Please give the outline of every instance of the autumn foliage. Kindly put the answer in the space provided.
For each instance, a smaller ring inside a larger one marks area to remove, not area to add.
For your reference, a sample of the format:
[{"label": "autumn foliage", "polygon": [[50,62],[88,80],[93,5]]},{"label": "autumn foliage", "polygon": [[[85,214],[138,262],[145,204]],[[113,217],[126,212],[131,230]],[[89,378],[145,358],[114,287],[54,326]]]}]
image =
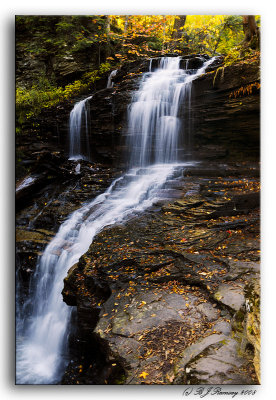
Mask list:
[{"label": "autumn foliage", "polygon": [[[19,124],[30,117],[39,113],[44,108],[55,106],[63,101],[82,94],[98,79],[109,70],[119,68],[124,62],[136,60],[142,58],[157,57],[165,54],[186,54],[199,53],[206,54],[210,56],[221,55],[225,56],[225,65],[235,63],[243,57],[259,58],[259,51],[250,49],[250,43],[244,48],[244,17],[236,15],[99,15],[74,16],[67,15],[63,16],[16,16],[16,56],[18,60],[16,74],[17,78],[16,95],[17,116]],[[63,64],[70,69],[74,62],[77,67],[72,77],[62,81],[55,67]],[[33,71],[28,67],[26,73],[22,71],[22,60],[26,60],[24,65],[33,65],[37,69]],[[254,15],[255,27],[259,33],[260,18]],[[31,74],[32,78],[26,81],[24,75]],[[36,63],[44,66],[37,68]]]}]

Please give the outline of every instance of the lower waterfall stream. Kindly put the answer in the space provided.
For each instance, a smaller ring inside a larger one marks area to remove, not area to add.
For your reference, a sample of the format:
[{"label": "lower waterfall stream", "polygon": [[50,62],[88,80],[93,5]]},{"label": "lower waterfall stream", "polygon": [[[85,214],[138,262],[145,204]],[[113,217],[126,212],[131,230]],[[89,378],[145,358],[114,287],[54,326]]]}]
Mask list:
[{"label": "lower waterfall stream", "polygon": [[[158,190],[163,187],[166,181],[177,176],[179,165],[186,165],[181,160],[179,142],[182,122],[178,116],[180,103],[188,106],[191,99],[191,82],[204,72],[214,59],[206,60],[200,69],[188,72],[180,68],[180,57],[164,57],[155,71],[144,73],[142,77],[139,90],[135,93],[129,109],[129,134],[130,168],[128,172],[114,181],[106,191],[71,214],[63,224],[38,261],[35,274],[32,279],[29,300],[17,314],[16,384],[59,384],[68,361],[68,325],[72,310],[62,300],[63,281],[68,271],[88,249],[95,236],[106,226],[124,221],[132,214],[144,211],[158,200]],[[81,107],[90,97],[77,104],[79,120],[75,119],[71,132],[70,157],[81,156],[79,137],[82,111]],[[24,314],[24,308],[32,311]]]}]

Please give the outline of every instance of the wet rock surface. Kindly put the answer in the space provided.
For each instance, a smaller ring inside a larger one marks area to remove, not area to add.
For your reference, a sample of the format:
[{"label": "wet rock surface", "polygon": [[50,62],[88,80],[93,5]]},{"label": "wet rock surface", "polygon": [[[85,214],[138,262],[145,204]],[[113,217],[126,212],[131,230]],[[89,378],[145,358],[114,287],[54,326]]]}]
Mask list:
[{"label": "wet rock surface", "polygon": [[[123,172],[118,169],[108,167],[100,164],[92,163],[83,160],[77,161],[66,161],[57,163],[55,171],[50,179],[45,181],[40,185],[34,187],[32,183],[18,192],[24,192],[17,197],[16,232],[16,248],[17,270],[17,278],[22,289],[21,303],[22,303],[29,290],[30,279],[35,269],[39,257],[49,242],[54,236],[62,223],[71,213],[80,207],[86,201],[90,201],[105,190],[116,177]],[[43,164],[38,163],[39,169],[33,169],[31,175],[42,173]],[[50,159],[47,165],[54,167],[54,160]],[[79,171],[76,169],[79,164]],[[44,167],[46,171],[46,165]]]},{"label": "wet rock surface", "polygon": [[198,79],[193,84],[192,117],[195,131],[194,139],[194,156],[199,159],[231,159],[242,160],[246,155],[246,158],[257,159],[259,156],[260,142],[260,110],[259,106],[260,94],[259,86],[260,78],[260,67],[258,63],[253,64],[239,63],[239,64],[225,67],[221,66],[216,71],[211,71]]},{"label": "wet rock surface", "polygon": [[239,356],[238,344],[236,340],[222,335],[216,337],[216,341],[213,345],[211,341],[204,351],[205,352],[199,352],[198,357],[193,358],[193,361],[186,364],[185,370],[186,374],[185,379],[188,384],[209,384],[224,385],[226,384],[249,385],[254,383],[254,381],[248,373],[250,371],[252,375],[253,370],[251,365],[251,371],[246,369],[250,367],[245,361],[245,357]]},{"label": "wet rock surface", "polygon": [[[259,194],[258,165],[245,163],[241,165],[231,164],[222,166],[218,164],[208,165],[203,164],[184,169],[180,178],[166,183],[161,199],[141,215],[135,215],[126,223],[106,228],[96,236],[88,251],[71,270],[64,282],[63,298],[70,306],[76,306],[79,334],[84,338],[85,346],[89,350],[89,342],[96,342],[108,365],[110,374],[106,373],[103,383],[110,383],[112,374],[116,371],[114,383],[137,384],[253,384],[259,383],[258,359],[259,349],[257,296],[250,285],[259,279]],[[87,369],[82,369],[81,374],[67,372],[67,382],[74,384],[81,378],[84,384],[94,383]],[[212,168],[213,174],[201,176],[196,170]],[[75,358],[75,365],[80,364],[80,359]],[[90,356],[84,356],[88,365]],[[250,309],[249,298],[252,304]]]}]

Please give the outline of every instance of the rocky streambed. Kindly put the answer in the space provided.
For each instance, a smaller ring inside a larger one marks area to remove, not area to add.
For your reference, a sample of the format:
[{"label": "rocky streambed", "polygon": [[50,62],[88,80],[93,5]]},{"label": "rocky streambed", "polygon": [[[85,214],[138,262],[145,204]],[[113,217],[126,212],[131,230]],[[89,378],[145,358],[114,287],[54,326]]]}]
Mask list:
[{"label": "rocky streambed", "polygon": [[259,168],[255,163],[223,164],[203,164],[183,169],[182,178],[167,182],[165,188],[160,191],[160,201],[141,215],[135,215],[124,224],[107,227],[96,236],[88,251],[70,270],[64,282],[63,297],[67,305],[76,307],[75,323],[77,328],[72,338],[72,358],[63,379],[64,384],[116,383],[121,384],[258,384],[260,380],[259,354],[260,350],[259,311],[260,246],[259,219]]}]

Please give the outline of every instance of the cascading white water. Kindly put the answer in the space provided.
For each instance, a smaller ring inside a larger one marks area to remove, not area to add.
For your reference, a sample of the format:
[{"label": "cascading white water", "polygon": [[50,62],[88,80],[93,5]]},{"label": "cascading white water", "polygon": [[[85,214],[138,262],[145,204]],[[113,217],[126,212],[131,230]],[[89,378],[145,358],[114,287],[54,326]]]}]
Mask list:
[{"label": "cascading white water", "polygon": [[32,315],[26,323],[27,329],[22,333],[19,328],[17,335],[17,383],[40,384],[56,383],[60,379],[65,360],[63,358],[66,354],[66,343],[67,325],[70,318],[71,309],[62,300],[61,293],[64,279],[69,268],[77,262],[81,255],[87,251],[95,235],[106,226],[121,221],[134,212],[140,212],[152,205],[157,200],[156,190],[161,187],[173,172],[174,166],[157,165],[143,171],[142,176],[139,169],[132,169],[124,176],[115,181],[105,193],[99,196],[95,200],[73,213],[67,221],[62,224],[57,234],[45,250],[38,264],[34,280],[36,287],[32,301],[33,307]]},{"label": "cascading white water", "polygon": [[118,70],[113,70],[109,75],[107,84],[107,88],[112,88],[114,86],[114,82],[112,80],[115,75],[116,77],[117,71]]},{"label": "cascading white water", "polygon": [[25,178],[16,188],[16,192],[20,191],[20,190],[24,189],[32,184],[37,178],[36,176],[29,176]]},{"label": "cascading white water", "polygon": [[[59,382],[66,366],[68,326],[72,309],[63,303],[61,293],[63,286],[63,280],[71,266],[78,262],[80,256],[86,252],[95,235],[106,226],[123,221],[133,213],[142,211],[151,206],[158,198],[158,191],[168,179],[173,177],[177,168],[178,136],[179,132],[178,107],[186,88],[213,60],[208,61],[195,75],[189,75],[179,69],[179,58],[163,58],[157,72],[144,74],[140,88],[135,96],[130,110],[129,123],[131,154],[132,167],[125,175],[114,181],[107,191],[72,214],[61,226],[55,237],[46,248],[37,265],[36,273],[33,278],[34,292],[26,306],[31,311],[18,313],[16,373],[17,384],[53,384]],[[150,145],[153,149],[148,151]],[[153,164],[149,165],[152,158]]]},{"label": "cascading white water", "polygon": [[192,74],[185,70],[179,68],[179,65],[181,57],[163,57],[160,63],[160,68],[153,73],[148,73],[144,74],[140,85],[140,89],[134,95],[129,111],[129,135],[130,165],[141,166],[148,165],[154,163],[169,163],[179,160],[179,147],[180,131],[183,125],[185,136],[185,126],[178,116],[180,104],[189,108],[191,100],[191,89],[192,81],[202,74],[205,70],[214,60],[213,58],[203,63],[202,67]]},{"label": "cascading white water", "polygon": [[[82,159],[89,158],[89,125],[88,112],[89,114],[88,101],[94,96],[90,96],[75,104],[75,105],[70,114],[69,125],[69,160],[77,160]],[[82,140],[82,133],[86,143],[85,149],[86,155],[84,155],[81,146]],[[84,133],[81,131],[84,126]]]}]

